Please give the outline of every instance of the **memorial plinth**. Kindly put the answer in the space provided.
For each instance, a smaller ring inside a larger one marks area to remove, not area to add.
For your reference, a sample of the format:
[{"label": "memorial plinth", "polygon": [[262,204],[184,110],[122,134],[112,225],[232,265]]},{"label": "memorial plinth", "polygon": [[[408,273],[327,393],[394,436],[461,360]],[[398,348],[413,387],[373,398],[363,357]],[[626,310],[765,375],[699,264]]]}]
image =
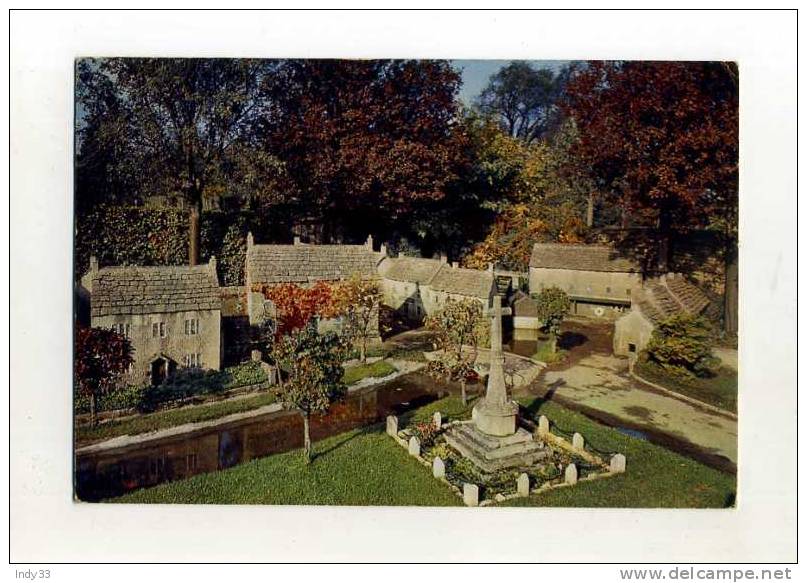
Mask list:
[{"label": "memorial plinth", "polygon": [[549,455],[543,443],[534,440],[531,433],[517,426],[518,404],[508,398],[504,374],[504,356],[502,348],[502,314],[501,297],[497,295],[493,300],[491,332],[490,337],[490,369],[484,398],[474,407],[472,421],[455,426],[446,433],[446,442],[485,472],[492,472],[502,469],[532,465]]}]

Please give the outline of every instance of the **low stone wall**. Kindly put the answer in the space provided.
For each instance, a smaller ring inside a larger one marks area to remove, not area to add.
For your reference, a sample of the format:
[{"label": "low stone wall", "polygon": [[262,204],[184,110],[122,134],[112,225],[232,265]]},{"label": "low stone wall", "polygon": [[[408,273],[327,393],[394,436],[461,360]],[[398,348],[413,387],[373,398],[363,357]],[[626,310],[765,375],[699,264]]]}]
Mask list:
[{"label": "low stone wall", "polygon": [[[569,487],[578,483],[608,478],[626,471],[626,457],[620,453],[612,454],[608,462],[586,450],[585,439],[580,433],[573,433],[571,442],[551,433],[549,419],[542,415],[537,425],[527,419],[521,422],[534,432],[537,437],[554,446],[582,458],[588,462],[601,468],[600,472],[592,472],[580,478],[576,463],[572,463],[566,466],[563,477],[541,483],[538,487],[531,488],[529,474],[521,473],[516,480],[515,492],[511,494],[496,494],[493,499],[479,500],[480,487],[476,484],[464,483],[462,489],[448,480],[445,473],[445,462],[437,456],[431,463],[422,456],[421,445],[417,437],[400,430],[398,417],[390,415],[386,421],[386,432],[402,447],[421,464],[432,469],[433,476],[452,490],[466,505],[483,507],[520,497],[526,497],[559,488]],[[443,424],[441,412],[435,412],[433,419],[434,425],[442,431],[463,422],[461,420]]]}]

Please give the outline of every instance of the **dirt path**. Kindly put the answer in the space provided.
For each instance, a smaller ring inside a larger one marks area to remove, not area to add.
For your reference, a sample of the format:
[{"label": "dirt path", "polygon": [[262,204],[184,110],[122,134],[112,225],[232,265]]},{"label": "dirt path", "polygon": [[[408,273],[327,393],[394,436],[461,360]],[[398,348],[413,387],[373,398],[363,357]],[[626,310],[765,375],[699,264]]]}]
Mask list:
[{"label": "dirt path", "polygon": [[564,369],[546,370],[532,390],[547,399],[558,396],[564,401],[601,412],[610,417],[623,420],[631,427],[645,427],[652,431],[658,431],[692,444],[707,453],[723,457],[735,465],[737,460],[737,422],[733,420],[667,396],[649,391],[626,375],[626,360],[600,353],[592,353],[576,359],[574,363]]}]

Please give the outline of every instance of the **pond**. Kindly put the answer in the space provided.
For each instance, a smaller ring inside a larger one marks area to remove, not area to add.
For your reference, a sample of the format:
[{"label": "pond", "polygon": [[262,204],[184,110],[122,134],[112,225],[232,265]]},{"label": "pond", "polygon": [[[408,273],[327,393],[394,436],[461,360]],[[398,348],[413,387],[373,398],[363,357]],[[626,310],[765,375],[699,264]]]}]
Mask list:
[{"label": "pond", "polygon": [[[296,412],[283,411],[223,424],[190,433],[117,449],[76,455],[75,495],[79,500],[94,501],[117,496],[136,489],[185,478],[198,474],[222,470],[253,459],[303,447],[302,417]],[[333,405],[327,415],[312,417],[311,436],[314,441],[359,427],[381,421],[391,414],[397,415],[446,396],[455,390],[423,374],[413,373],[349,395],[344,401]]]}]

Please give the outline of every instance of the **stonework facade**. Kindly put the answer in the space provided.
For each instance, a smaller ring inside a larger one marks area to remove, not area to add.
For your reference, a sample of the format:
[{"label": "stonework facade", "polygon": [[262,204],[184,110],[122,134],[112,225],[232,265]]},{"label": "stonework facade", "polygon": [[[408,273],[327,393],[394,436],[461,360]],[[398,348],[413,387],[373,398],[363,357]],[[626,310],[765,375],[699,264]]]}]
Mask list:
[{"label": "stonework facade", "polygon": [[615,322],[613,346],[614,354],[622,356],[636,355],[646,347],[658,322],[679,314],[699,315],[708,307],[709,299],[701,290],[686,280],[682,275],[670,273],[647,281],[644,287],[635,294],[631,311]]},{"label": "stonework facade", "polygon": [[555,286],[566,292],[572,301],[571,315],[576,315],[614,321],[630,307],[632,295],[642,287],[642,275],[639,266],[610,247],[589,245],[535,244],[530,261],[529,286],[531,294],[538,294],[543,289]]},{"label": "stonework facade", "polygon": [[97,261],[92,257],[89,271],[82,279],[82,287],[90,300],[91,326],[98,328],[111,328],[128,337],[134,350],[134,362],[123,382],[130,384],[160,384],[181,368],[219,369],[221,365],[221,304],[215,257],[209,264],[198,266],[176,266],[138,267],[120,266],[99,268]]},{"label": "stonework facade", "polygon": [[379,272],[382,278],[385,304],[394,309],[410,320],[417,323],[443,307],[448,299],[457,300],[470,300],[478,302],[485,308],[489,306],[496,289],[492,266],[488,271],[459,268],[456,263],[449,264],[445,258],[437,259],[428,259],[400,256],[393,258],[386,258],[379,264]]}]

